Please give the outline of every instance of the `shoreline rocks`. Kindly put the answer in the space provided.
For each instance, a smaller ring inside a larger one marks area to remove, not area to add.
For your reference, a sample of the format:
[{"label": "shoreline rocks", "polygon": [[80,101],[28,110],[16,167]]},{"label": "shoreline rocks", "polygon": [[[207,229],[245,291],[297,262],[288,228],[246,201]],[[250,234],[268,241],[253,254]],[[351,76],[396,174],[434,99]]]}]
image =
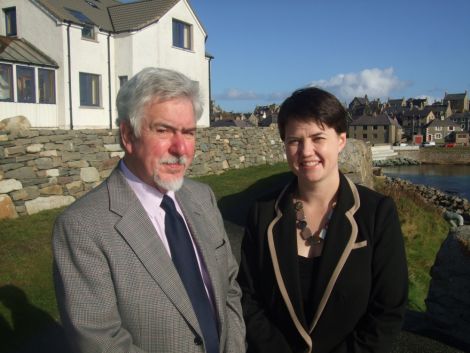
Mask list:
[{"label": "shoreline rocks", "polygon": [[466,199],[460,196],[452,195],[438,189],[420,184],[415,184],[403,179],[384,176],[385,183],[396,188],[398,188],[414,194],[420,197],[422,201],[435,207],[440,211],[444,218],[445,214],[453,213],[462,216],[466,225],[470,223],[470,202]]},{"label": "shoreline rocks", "polygon": [[389,167],[400,166],[415,165],[419,165],[422,163],[421,162],[415,159],[410,158],[406,157],[396,157],[398,158],[394,158],[382,160],[377,160],[373,161],[373,167]]}]

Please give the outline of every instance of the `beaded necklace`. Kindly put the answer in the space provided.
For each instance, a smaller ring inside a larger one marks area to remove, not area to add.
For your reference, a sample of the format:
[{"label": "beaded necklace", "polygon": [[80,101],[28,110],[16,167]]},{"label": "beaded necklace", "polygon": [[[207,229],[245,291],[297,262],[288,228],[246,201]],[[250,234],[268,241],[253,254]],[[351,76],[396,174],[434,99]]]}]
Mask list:
[{"label": "beaded necklace", "polygon": [[323,242],[326,236],[327,231],[330,219],[331,219],[336,203],[337,202],[333,203],[331,210],[328,213],[324,226],[318,231],[314,233],[311,230],[308,226],[304,212],[303,207],[302,201],[294,199],[294,207],[296,211],[296,225],[299,230],[300,228],[300,234],[303,240],[307,241],[313,245],[317,245]]}]

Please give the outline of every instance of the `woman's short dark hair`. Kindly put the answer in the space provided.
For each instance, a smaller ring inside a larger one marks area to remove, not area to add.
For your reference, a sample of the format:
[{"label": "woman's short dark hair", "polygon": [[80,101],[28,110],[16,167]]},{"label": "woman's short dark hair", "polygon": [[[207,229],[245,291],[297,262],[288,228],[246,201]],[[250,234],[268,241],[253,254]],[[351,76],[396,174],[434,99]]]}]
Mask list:
[{"label": "woman's short dark hair", "polygon": [[338,134],[346,131],[346,110],[336,97],[330,93],[321,89],[314,87],[310,87],[297,90],[282,103],[278,116],[278,126],[281,139],[284,141],[285,137],[285,129],[288,122],[292,120],[308,122],[314,122],[322,126],[326,126],[334,129]]}]

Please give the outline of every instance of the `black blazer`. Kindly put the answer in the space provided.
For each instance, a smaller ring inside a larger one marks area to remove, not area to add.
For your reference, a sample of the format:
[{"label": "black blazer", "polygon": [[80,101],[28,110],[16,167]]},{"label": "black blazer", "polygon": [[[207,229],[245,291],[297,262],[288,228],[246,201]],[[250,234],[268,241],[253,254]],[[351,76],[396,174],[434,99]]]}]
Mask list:
[{"label": "black blazer", "polygon": [[396,208],[392,199],[353,183],[340,173],[340,183],[337,203],[330,221],[318,269],[319,273],[313,294],[314,310],[312,322],[306,322],[301,296],[297,252],[295,214],[292,198],[297,182],[295,178],[284,190],[275,192],[256,201],[249,214],[241,252],[241,262],[238,280],[243,292],[242,304],[247,331],[248,352],[312,352],[317,353],[336,352],[387,352],[391,347],[395,335],[400,331],[407,298],[407,267],[403,240]]}]

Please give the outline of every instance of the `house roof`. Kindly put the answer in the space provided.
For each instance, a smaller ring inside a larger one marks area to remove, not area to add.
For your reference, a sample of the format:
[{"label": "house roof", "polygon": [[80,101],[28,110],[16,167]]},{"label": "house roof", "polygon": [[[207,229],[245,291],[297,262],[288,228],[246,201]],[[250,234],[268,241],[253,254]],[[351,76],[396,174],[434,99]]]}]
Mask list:
[{"label": "house roof", "polygon": [[62,21],[83,25],[92,24],[97,26],[102,30],[110,32],[119,32],[139,30],[157,21],[181,0],[143,0],[131,3],[123,4],[116,0],[37,0],[41,5],[57,18]]},{"label": "house roof", "polygon": [[23,64],[31,64],[39,66],[57,68],[59,67],[55,61],[24,39],[0,36],[0,61],[4,61],[9,62]]},{"label": "house roof", "polygon": [[141,29],[157,21],[171,9],[180,0],[152,0],[148,1],[142,1],[114,6],[109,8],[109,13],[113,27],[115,32],[120,32],[124,31],[137,30]]},{"label": "house roof", "polygon": [[113,31],[111,20],[107,10],[111,6],[116,6],[122,4],[118,1],[114,0],[38,0],[36,1],[55,17],[61,21],[65,22],[69,22],[80,25],[92,24],[97,26],[104,31]]},{"label": "house roof", "polygon": [[448,118],[443,120],[438,119],[432,120],[428,126],[429,127],[447,127],[449,126],[459,127],[461,126]]},{"label": "house roof", "polygon": [[232,119],[228,120],[221,119],[223,120],[219,120],[211,122],[211,126],[214,127],[239,127],[241,128],[246,127],[250,127],[254,126],[248,121],[242,120],[236,120]]},{"label": "house roof", "polygon": [[445,100],[464,100],[467,95],[467,94],[466,90],[464,93],[448,94],[446,92],[444,99]]},{"label": "house roof", "polygon": [[350,126],[365,125],[376,125],[385,126],[394,125],[400,127],[398,123],[395,119],[390,118],[388,115],[384,114],[379,114],[381,115],[370,116],[372,115],[364,115],[356,119],[349,124]]}]

